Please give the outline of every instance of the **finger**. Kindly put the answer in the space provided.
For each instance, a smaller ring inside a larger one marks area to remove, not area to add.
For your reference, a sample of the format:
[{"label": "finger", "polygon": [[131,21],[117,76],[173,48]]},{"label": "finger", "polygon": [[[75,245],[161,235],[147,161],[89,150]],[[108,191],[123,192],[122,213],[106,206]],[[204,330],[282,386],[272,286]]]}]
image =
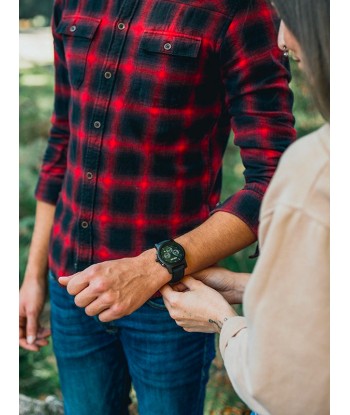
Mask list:
[{"label": "finger", "polygon": [[48,328],[40,327],[37,333],[37,339],[43,339],[48,337],[51,336],[51,330]]},{"label": "finger", "polygon": [[21,338],[20,340],[19,338],[19,345],[24,349],[31,351],[38,351],[39,349],[39,347],[34,344],[28,344],[25,338]]},{"label": "finger", "polygon": [[[89,283],[88,276],[88,274],[84,272],[80,272],[68,277],[62,277],[59,278],[59,282],[61,283],[61,278],[64,278],[63,282],[66,283],[68,293],[75,296],[76,295],[83,290],[88,287]],[[67,278],[68,278],[68,283],[67,280]]]},{"label": "finger", "polygon": [[68,276],[59,276],[58,279],[59,283],[66,286],[71,279],[74,278],[75,278],[83,272],[84,271],[80,271],[76,273]]},{"label": "finger", "polygon": [[97,294],[92,294],[88,287],[76,295],[74,300],[76,305],[79,307],[86,307],[93,302],[98,298],[96,295]]},{"label": "finger", "polygon": [[23,327],[24,326],[19,326],[19,338],[22,339],[20,338],[25,338],[25,326]]},{"label": "finger", "polygon": [[67,286],[70,280],[76,275],[78,274],[74,274],[70,276],[62,276],[58,278],[58,282],[63,286]]},{"label": "finger", "polygon": [[186,322],[181,319],[174,319],[175,323],[179,326],[183,328],[184,327],[186,326]]},{"label": "finger", "polygon": [[199,331],[201,330],[195,330],[197,329],[193,326],[188,324],[189,323],[180,319],[176,319],[178,320],[175,320],[176,324],[184,330],[188,332]]},{"label": "finger", "polygon": [[123,308],[117,304],[113,304],[113,305],[107,308],[103,311],[99,313],[98,312],[98,317],[101,322],[109,322],[114,320],[119,319],[127,315],[123,310]]},{"label": "finger", "polygon": [[34,344],[35,345],[39,347],[43,347],[48,345],[49,343],[49,341],[45,339],[37,339]]},{"label": "finger", "polygon": [[179,307],[180,301],[180,300],[184,294],[183,292],[179,292],[175,291],[170,287],[170,290],[167,290],[167,288],[165,288],[165,297],[163,293],[163,299],[166,306],[169,312],[170,312],[175,308]]},{"label": "finger", "polygon": [[197,325],[193,325],[184,323],[180,325],[186,332],[194,332],[209,333],[213,333],[217,332],[212,328],[207,326]]},{"label": "finger", "polygon": [[165,285],[159,290],[163,296],[163,297],[167,299],[173,292],[174,291],[172,287],[168,284]]},{"label": "finger", "polygon": [[166,307],[169,312],[171,311],[171,306],[167,299],[164,297],[163,296],[163,300]]},{"label": "finger", "polygon": [[188,288],[181,282],[178,283],[172,286],[173,290],[179,292],[183,292],[188,290]]},{"label": "finger", "polygon": [[38,324],[37,317],[33,315],[29,314],[28,314],[27,318],[26,331],[26,339],[28,344],[34,344],[35,341],[37,336]]},{"label": "finger", "polygon": [[188,276],[185,276],[181,281],[188,289],[193,290],[205,284],[197,280],[192,277]]},{"label": "finger", "polygon": [[103,301],[103,297],[104,296],[100,297],[88,305],[85,309],[85,313],[89,316],[93,316],[98,315],[104,311],[109,309],[110,305],[105,301]]},{"label": "finger", "polygon": [[26,328],[26,324],[27,320],[25,316],[19,316],[19,338],[24,338],[25,336]]},{"label": "finger", "polygon": [[198,280],[202,280],[206,278],[208,274],[208,269],[204,269],[202,270],[192,274],[192,277]]}]

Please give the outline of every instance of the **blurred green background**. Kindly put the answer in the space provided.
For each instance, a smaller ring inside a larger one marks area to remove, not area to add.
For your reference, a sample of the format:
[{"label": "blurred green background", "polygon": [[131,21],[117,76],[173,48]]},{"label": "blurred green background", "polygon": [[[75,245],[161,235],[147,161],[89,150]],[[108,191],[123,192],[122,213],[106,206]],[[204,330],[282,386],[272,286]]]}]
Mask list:
[{"label": "blurred green background", "polygon": [[[20,181],[19,185],[20,197],[20,239],[19,278],[21,283],[24,274],[34,221],[35,201],[33,196],[42,157],[46,144],[50,123],[53,101],[53,71],[52,62],[24,59],[20,66],[19,80],[20,108],[20,155]],[[43,398],[50,394],[61,397],[56,365],[51,344],[37,353],[32,353],[19,349],[20,369],[20,393],[37,398]],[[214,415],[249,414],[248,410],[235,394],[226,375],[219,352],[211,367],[211,375],[207,390],[205,415]],[[310,99],[305,82],[296,65],[292,62],[293,79],[291,85],[295,95],[294,113],[299,137],[315,129],[322,124],[322,119],[317,113]],[[28,40],[28,36],[44,33],[47,38],[49,32],[48,26],[51,10],[51,1],[20,0],[20,50],[22,39]],[[243,170],[238,150],[233,144],[231,139],[224,158],[224,176],[222,200],[242,186],[243,182],[242,174]],[[255,251],[254,245],[222,262],[224,266],[236,271],[251,272],[255,262],[247,257]],[[47,303],[43,315],[43,323],[49,323],[49,307]],[[137,415],[136,402],[131,411]]]}]

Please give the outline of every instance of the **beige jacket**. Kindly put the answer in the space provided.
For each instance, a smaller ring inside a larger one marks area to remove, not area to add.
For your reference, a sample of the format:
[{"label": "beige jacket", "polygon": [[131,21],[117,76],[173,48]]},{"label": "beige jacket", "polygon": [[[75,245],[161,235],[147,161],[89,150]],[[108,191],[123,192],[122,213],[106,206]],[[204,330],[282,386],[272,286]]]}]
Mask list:
[{"label": "beige jacket", "polygon": [[329,413],[329,290],[329,266],[329,124],[319,130],[297,141],[285,153],[263,201],[260,218],[259,240],[260,244],[260,256],[245,292],[243,304],[245,317],[234,317],[225,322],[220,337],[220,349],[228,373],[234,388],[248,406],[260,415],[270,414],[275,415],[321,415]]}]

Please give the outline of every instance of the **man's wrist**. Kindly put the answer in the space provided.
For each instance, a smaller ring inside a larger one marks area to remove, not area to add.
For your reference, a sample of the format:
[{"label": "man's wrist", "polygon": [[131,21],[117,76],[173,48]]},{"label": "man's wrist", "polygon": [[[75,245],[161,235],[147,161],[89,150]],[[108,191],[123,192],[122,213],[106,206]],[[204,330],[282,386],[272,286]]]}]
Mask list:
[{"label": "man's wrist", "polygon": [[162,266],[159,262],[156,261],[156,250],[157,249],[153,248],[146,251],[139,255],[139,258],[141,262],[143,267],[146,271],[154,280],[157,286],[157,289],[161,288],[164,285],[170,282],[172,277],[168,270]]}]

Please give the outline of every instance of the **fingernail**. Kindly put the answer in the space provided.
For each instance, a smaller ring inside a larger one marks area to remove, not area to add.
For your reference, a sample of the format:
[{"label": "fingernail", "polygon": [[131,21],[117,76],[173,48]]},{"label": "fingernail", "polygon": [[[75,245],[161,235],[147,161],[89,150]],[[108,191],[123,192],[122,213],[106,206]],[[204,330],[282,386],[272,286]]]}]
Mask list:
[{"label": "fingernail", "polygon": [[33,344],[35,340],[35,336],[28,336],[27,339],[27,343],[29,344]]}]

